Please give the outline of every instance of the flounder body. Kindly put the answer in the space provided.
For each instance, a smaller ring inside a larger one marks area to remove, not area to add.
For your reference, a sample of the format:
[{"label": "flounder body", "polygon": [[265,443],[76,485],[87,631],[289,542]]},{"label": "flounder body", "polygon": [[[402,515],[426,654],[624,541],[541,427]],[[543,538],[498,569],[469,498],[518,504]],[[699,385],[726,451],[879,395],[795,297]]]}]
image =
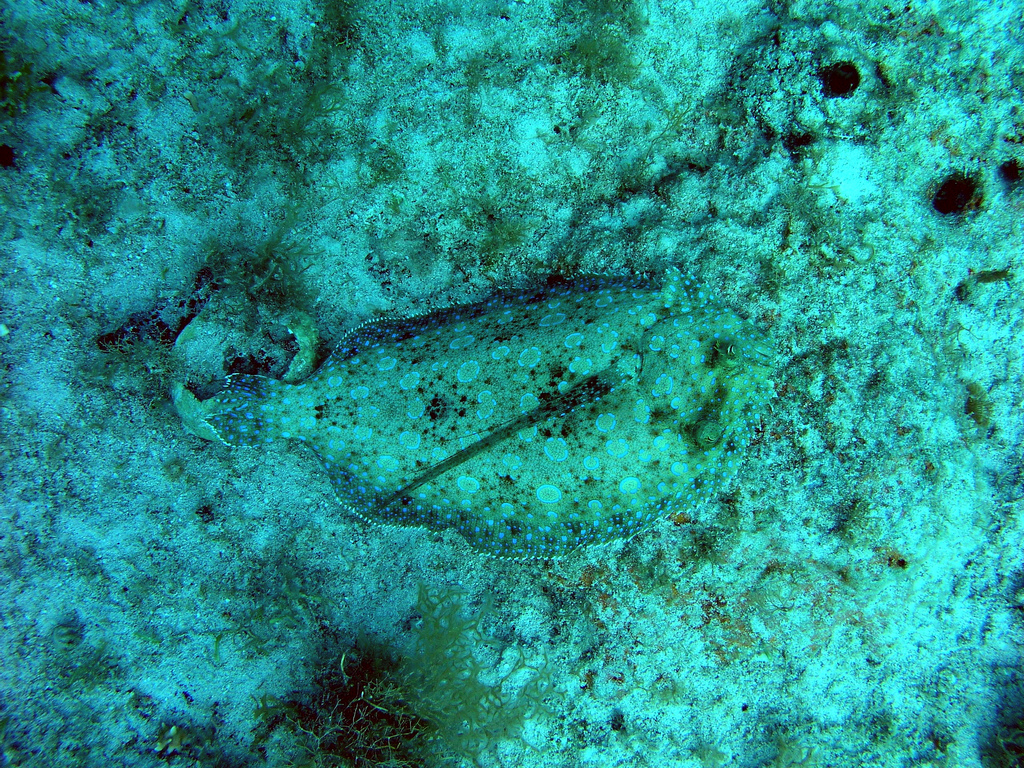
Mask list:
[{"label": "flounder body", "polygon": [[370,522],[458,531],[476,550],[506,558],[555,557],[582,546],[630,536],[664,514],[691,510],[737,470],[762,408],[771,395],[766,352],[757,334],[673,271],[661,284],[634,278],[587,278],[498,294],[486,300],[417,317],[379,321],[356,329],[311,378],[294,385],[256,376],[232,376],[223,392],[202,403],[204,423],[225,443],[260,447],[288,440],[304,442],[319,456],[342,503]]}]

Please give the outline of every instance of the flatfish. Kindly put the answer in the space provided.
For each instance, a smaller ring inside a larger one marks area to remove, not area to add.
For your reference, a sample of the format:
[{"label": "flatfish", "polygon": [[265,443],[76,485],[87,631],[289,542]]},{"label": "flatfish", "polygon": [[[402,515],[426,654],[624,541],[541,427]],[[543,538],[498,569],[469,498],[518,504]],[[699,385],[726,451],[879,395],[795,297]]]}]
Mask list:
[{"label": "flatfish", "polygon": [[353,513],[372,523],[457,531],[475,550],[506,558],[546,558],[564,555],[582,546],[629,537],[665,514],[688,511],[713,494],[736,472],[773,390],[770,380],[771,354],[759,334],[732,312],[717,305],[706,292],[674,270],[660,280],[592,277],[550,281],[529,289],[499,292],[481,301],[419,316],[379,320],[355,329],[314,374],[297,385],[248,374],[231,376],[222,392],[196,405],[192,421],[198,433],[234,446],[266,447],[282,443],[304,443],[318,456],[340,501]]}]

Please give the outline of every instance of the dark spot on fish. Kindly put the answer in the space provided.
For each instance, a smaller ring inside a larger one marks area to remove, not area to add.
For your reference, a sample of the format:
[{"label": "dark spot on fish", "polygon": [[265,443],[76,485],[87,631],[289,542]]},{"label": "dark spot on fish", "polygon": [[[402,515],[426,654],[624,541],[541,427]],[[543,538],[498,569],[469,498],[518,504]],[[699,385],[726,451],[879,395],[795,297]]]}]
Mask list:
[{"label": "dark spot on fish", "polygon": [[446,399],[439,395],[434,395],[427,406],[426,413],[433,422],[441,419],[448,413],[448,405]]}]

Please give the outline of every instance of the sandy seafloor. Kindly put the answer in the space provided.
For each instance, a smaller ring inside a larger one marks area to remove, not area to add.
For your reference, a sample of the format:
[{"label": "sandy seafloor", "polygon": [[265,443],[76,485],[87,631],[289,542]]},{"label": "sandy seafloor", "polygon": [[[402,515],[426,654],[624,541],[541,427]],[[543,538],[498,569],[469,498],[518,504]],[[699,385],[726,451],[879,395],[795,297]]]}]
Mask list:
[{"label": "sandy seafloor", "polygon": [[[0,766],[385,765],[384,752],[343,755],[311,748],[310,702],[357,641],[415,661],[445,658],[446,647],[423,651],[420,588],[463,604],[477,694],[510,672],[500,707],[457,707],[391,764],[511,766],[1020,766],[1024,757],[1024,573],[1021,254],[1024,206],[1024,5],[1014,2],[925,3],[559,2],[44,2],[7,1],[2,9],[0,347],[1,553]],[[287,328],[317,328],[322,356],[354,326],[388,312],[424,312],[549,274],[660,272],[674,264],[764,332],[774,356],[775,400],[737,478],[713,498],[635,537],[555,561],[512,563],[474,554],[456,534],[369,526],[340,509],[314,456],[301,450],[233,450],[186,433],[167,395],[176,380],[206,397],[231,370],[282,376],[297,345]],[[473,699],[457,670],[376,709],[423,716],[440,697]],[[543,697],[524,704],[515,691],[542,669]],[[361,727],[338,709],[337,729]]]}]

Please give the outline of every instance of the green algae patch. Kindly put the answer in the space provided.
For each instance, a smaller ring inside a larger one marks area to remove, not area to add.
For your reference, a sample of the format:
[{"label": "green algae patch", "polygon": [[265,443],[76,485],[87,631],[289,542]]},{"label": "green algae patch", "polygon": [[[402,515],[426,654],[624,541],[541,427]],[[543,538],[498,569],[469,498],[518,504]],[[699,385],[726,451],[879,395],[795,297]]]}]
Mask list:
[{"label": "green algae patch", "polygon": [[256,702],[257,744],[269,746],[274,735],[292,765],[327,768],[448,764],[453,754],[473,761],[503,740],[518,740],[528,745],[522,733],[527,722],[547,716],[543,699],[549,692],[549,679],[545,664],[529,664],[521,650],[493,640],[480,627],[492,610],[487,603],[478,613],[467,612],[463,592],[434,590],[421,585],[416,608],[422,619],[412,631],[411,650],[405,654],[365,639],[316,671],[310,689],[284,700],[267,695]]}]

